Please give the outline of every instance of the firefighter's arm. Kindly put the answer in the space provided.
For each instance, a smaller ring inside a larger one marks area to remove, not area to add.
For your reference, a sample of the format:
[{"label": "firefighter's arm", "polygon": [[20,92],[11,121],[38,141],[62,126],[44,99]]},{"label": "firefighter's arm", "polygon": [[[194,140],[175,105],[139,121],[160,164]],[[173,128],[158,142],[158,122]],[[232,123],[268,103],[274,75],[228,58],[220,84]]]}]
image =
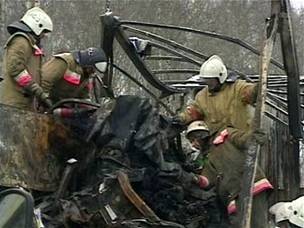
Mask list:
[{"label": "firefighter's arm", "polygon": [[228,137],[229,141],[237,147],[240,148],[245,148],[247,147],[247,143],[249,139],[250,135],[250,133],[248,130],[247,132],[242,130],[231,127],[229,127],[227,128],[228,132]]},{"label": "firefighter's arm", "polygon": [[203,114],[198,105],[196,102],[193,102],[193,103],[187,106],[184,110],[184,111],[179,114],[179,117],[182,123],[187,124],[193,121],[198,120],[202,120],[203,118]]},{"label": "firefighter's arm", "polygon": [[53,58],[44,64],[43,63],[42,69],[41,78],[41,85],[43,89],[46,93],[50,93],[56,82],[60,80],[63,76],[68,66],[66,62],[63,59],[54,57],[55,58]]},{"label": "firefighter's arm", "polygon": [[244,104],[248,104],[252,105],[256,102],[258,90],[258,84],[256,83],[249,83],[245,81],[241,80],[239,81],[238,81],[236,85],[238,87],[236,88],[239,93],[239,96],[241,100]]},{"label": "firefighter's arm", "polygon": [[245,131],[238,129],[230,127],[227,128],[228,132],[228,138],[232,144],[233,143],[236,147],[243,149],[248,147],[248,144],[251,137],[253,137],[260,145],[264,144],[267,139],[267,136],[265,132],[261,129],[252,130],[248,131]]},{"label": "firefighter's arm", "polygon": [[200,188],[204,189],[208,189],[212,187],[217,183],[215,183],[216,177],[216,176],[215,172],[212,171],[209,166],[211,165],[209,164],[207,164],[202,171],[200,175],[197,175],[197,182],[200,187]]},{"label": "firefighter's arm", "polygon": [[36,97],[39,101],[43,103],[49,107],[53,104],[51,102],[48,98],[48,95],[45,93],[38,83],[34,81],[33,77],[26,68],[27,62],[31,57],[33,51],[27,39],[21,36],[14,39],[10,44],[7,49],[7,74],[11,76],[19,87],[27,93],[31,95]]},{"label": "firefighter's arm", "polygon": [[92,99],[93,92],[94,90],[94,86],[93,79],[91,76],[89,79],[85,81],[85,85],[82,91],[81,92],[80,97],[83,99],[85,99],[89,101]]}]

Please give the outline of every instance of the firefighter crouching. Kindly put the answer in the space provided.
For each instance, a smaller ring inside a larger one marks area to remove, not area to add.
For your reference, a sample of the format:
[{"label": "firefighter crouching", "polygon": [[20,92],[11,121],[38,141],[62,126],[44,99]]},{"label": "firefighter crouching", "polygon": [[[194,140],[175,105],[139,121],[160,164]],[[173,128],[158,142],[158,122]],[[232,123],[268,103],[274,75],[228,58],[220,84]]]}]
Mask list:
[{"label": "firefighter crouching", "polygon": [[0,84],[0,103],[10,105],[27,110],[35,110],[36,107],[33,106],[33,98],[35,98],[42,104],[49,108],[52,104],[47,94],[42,89],[39,84],[40,80],[40,70],[43,52],[40,46],[40,41],[45,35],[53,30],[53,24],[51,19],[43,10],[38,7],[34,7],[26,12],[20,21],[15,22],[7,26],[8,31],[11,35],[5,45],[5,53],[3,59],[3,71],[4,79]]},{"label": "firefighter crouching", "polygon": [[[241,183],[244,167],[246,152],[246,143],[250,136],[256,137],[258,142],[262,142],[265,138],[265,135],[261,132],[246,132],[234,128],[228,127],[220,129],[209,130],[208,126],[202,121],[193,121],[188,127],[186,136],[193,146],[199,149],[204,156],[198,161],[202,167],[201,176],[201,187],[206,188],[216,186],[220,198],[222,202],[226,207],[233,227],[237,225],[236,213],[238,207],[238,195],[241,189]],[[258,167],[253,191],[254,196],[253,201],[253,213],[250,227],[261,228],[267,223],[267,216],[265,212],[267,207],[267,196],[266,191],[273,188],[269,181],[266,178],[260,167]]]},{"label": "firefighter crouching", "polygon": [[[72,98],[81,99],[85,101],[92,101],[94,87],[93,78],[97,71],[101,73],[105,72],[107,68],[107,58],[104,52],[101,48],[90,47],[84,50],[80,50],[72,52],[58,54],[53,56],[50,60],[43,65],[42,70],[42,88],[48,93],[50,98],[54,104],[63,100],[64,99]],[[81,104],[67,103],[54,109],[53,112],[54,115],[61,118],[65,125],[70,127],[76,134],[82,137],[85,135],[92,125],[94,120],[90,116],[95,112],[96,108],[88,105]]]},{"label": "firefighter crouching", "polygon": [[[93,88],[92,76],[95,74],[96,70],[103,73],[107,70],[107,59],[104,51],[100,48],[90,47],[88,49],[54,55],[52,59],[45,63],[42,68],[42,88],[48,93],[51,100],[55,103],[60,101],[63,99],[71,98],[86,99],[90,100],[90,95]],[[70,107],[62,107],[54,110],[54,114],[63,117],[71,117],[79,115],[83,111],[88,111],[87,107],[83,110]]]}]

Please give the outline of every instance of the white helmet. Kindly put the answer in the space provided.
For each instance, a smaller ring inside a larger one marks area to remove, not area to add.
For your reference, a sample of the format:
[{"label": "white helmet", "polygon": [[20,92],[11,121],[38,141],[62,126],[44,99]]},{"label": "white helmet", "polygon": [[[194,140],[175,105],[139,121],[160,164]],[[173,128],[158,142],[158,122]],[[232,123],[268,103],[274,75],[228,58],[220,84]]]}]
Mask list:
[{"label": "white helmet", "polygon": [[209,129],[205,122],[203,121],[193,121],[188,127],[186,132],[186,136],[188,136],[191,132],[198,131],[203,131],[208,132],[209,135]]},{"label": "white helmet", "polygon": [[51,19],[41,8],[37,7],[32,7],[34,8],[29,9],[21,19],[22,22],[24,23],[38,36],[44,31],[50,32],[53,31],[53,24]]},{"label": "white helmet", "polygon": [[276,224],[277,223],[286,220],[295,225],[300,227],[304,227],[304,196],[301,197],[291,202],[280,202],[272,206],[269,210],[270,213],[275,215]]},{"label": "white helmet", "polygon": [[218,78],[220,83],[223,84],[226,80],[228,76],[227,69],[222,60],[219,56],[215,55],[212,55],[208,60],[203,63],[200,69],[200,76],[203,78]]},{"label": "white helmet", "polygon": [[301,197],[293,201],[292,202],[293,214],[292,212],[289,219],[290,223],[291,223],[300,227],[304,227],[304,196]]}]

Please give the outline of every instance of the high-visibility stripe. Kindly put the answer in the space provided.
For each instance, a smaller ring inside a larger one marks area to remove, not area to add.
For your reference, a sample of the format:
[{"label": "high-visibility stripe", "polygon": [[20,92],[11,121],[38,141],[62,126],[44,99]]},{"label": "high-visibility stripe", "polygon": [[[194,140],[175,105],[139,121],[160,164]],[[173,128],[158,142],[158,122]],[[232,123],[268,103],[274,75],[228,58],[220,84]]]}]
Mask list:
[{"label": "high-visibility stripe", "polygon": [[31,83],[33,79],[31,75],[29,74],[27,70],[22,71],[19,75],[18,75],[14,78],[18,85],[22,87],[26,87],[27,86]]},{"label": "high-visibility stripe", "polygon": [[67,70],[64,75],[64,80],[71,84],[75,85],[79,85],[81,80],[79,79],[81,79],[81,75],[76,73],[69,70]]},{"label": "high-visibility stripe", "polygon": [[[253,192],[253,196],[255,196],[262,192],[266,191],[267,190],[273,189],[273,187],[269,181],[265,178],[262,179],[254,183]],[[235,200],[232,200],[227,207],[227,210],[229,215],[235,213],[237,211],[236,204]]]},{"label": "high-visibility stripe", "polygon": [[264,178],[260,180],[255,183],[254,182],[253,194],[254,196],[266,190],[273,189],[273,187],[269,181],[265,178]]},{"label": "high-visibility stripe", "polygon": [[216,145],[218,145],[224,143],[229,134],[228,135],[228,130],[226,129],[224,130],[213,140],[213,144]]}]

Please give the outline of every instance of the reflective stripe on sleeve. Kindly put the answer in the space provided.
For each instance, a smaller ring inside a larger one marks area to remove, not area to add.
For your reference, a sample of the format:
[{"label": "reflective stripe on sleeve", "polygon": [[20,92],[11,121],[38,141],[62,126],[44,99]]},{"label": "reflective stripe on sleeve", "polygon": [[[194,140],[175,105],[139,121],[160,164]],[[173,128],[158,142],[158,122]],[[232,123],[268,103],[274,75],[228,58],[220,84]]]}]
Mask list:
[{"label": "reflective stripe on sleeve", "polygon": [[64,75],[64,80],[71,84],[75,85],[79,85],[80,83],[81,75],[76,73],[69,70],[67,70]]},{"label": "reflective stripe on sleeve", "polygon": [[[269,181],[265,178],[262,179],[254,183],[253,191],[253,196],[255,196],[262,192],[263,192],[267,190],[273,189],[273,187]],[[235,213],[237,211],[236,202],[237,201],[233,200],[228,204],[227,209],[229,215]]]},{"label": "reflective stripe on sleeve", "polygon": [[25,70],[23,71],[14,78],[18,85],[22,87],[26,87],[27,86],[31,83],[33,79],[31,75],[29,74],[27,70]]},{"label": "reflective stripe on sleeve", "polygon": [[227,138],[229,134],[227,129],[223,130],[213,141],[213,144],[216,145],[218,145],[224,143]]}]

